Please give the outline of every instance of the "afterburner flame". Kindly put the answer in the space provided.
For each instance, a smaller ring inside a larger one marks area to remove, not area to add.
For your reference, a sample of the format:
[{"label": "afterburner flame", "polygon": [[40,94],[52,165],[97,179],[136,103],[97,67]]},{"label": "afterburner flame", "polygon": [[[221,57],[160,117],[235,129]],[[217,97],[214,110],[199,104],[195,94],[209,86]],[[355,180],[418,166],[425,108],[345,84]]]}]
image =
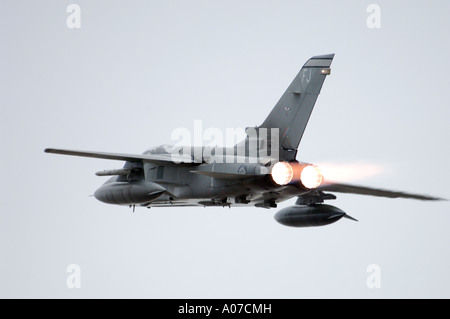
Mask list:
[{"label": "afterburner flame", "polygon": [[373,164],[365,162],[337,163],[329,162],[323,162],[318,164],[326,181],[351,182],[356,182],[368,179],[379,175],[388,171],[389,169],[388,167],[377,164]]},{"label": "afterburner flame", "polygon": [[277,162],[273,167],[271,173],[273,181],[279,185],[285,185],[291,182],[292,179],[294,174],[293,170],[290,164],[285,162]]},{"label": "afterburner flame", "polygon": [[321,184],[323,180],[323,176],[321,170],[316,166],[310,165],[306,165],[301,172],[300,178],[302,183],[305,187],[310,189],[317,188]]}]

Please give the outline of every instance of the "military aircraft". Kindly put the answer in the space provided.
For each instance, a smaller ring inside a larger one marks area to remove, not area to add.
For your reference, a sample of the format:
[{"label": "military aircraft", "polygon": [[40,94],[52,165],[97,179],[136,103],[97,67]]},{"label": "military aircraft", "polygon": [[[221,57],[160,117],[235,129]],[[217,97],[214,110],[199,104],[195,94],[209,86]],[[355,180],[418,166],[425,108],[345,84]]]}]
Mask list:
[{"label": "military aircraft", "polygon": [[436,197],[346,184],[324,179],[320,169],[313,164],[296,161],[297,150],[307,124],[325,79],[331,72],[330,66],[335,54],[329,54],[313,57],[306,62],[270,113],[260,126],[247,128],[245,139],[232,147],[188,146],[159,146],[140,154],[129,154],[47,148],[44,152],[68,155],[125,161],[123,168],[96,172],[97,176],[113,176],[93,193],[99,201],[110,204],[125,205],[134,207],[217,206],[229,207],[240,206],[254,206],[264,208],[276,208],[278,203],[297,196],[295,205],[282,209],[275,214],[275,219],[283,225],[296,227],[319,226],[330,224],[344,217],[355,220],[340,209],[323,203],[326,200],[337,199],[335,195],[326,192],[348,193],[393,198],[406,198],[422,200],[442,200]]}]

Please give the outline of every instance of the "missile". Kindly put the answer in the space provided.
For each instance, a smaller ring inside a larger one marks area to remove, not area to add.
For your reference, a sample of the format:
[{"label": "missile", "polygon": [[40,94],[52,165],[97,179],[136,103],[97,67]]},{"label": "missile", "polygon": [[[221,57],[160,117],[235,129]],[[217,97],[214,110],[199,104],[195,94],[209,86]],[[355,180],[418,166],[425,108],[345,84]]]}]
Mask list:
[{"label": "missile", "polygon": [[112,170],[109,170],[99,171],[95,173],[95,175],[100,176],[125,176],[130,174],[131,173],[131,169],[116,169]]}]

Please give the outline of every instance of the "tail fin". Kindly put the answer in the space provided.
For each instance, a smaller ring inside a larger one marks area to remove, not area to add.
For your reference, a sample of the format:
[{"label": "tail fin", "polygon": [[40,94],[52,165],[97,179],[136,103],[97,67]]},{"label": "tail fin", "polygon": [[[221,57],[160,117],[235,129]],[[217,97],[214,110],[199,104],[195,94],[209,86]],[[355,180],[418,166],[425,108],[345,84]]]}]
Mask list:
[{"label": "tail fin", "polygon": [[267,128],[268,132],[272,128],[279,128],[279,154],[280,160],[295,160],[298,146],[300,142],[318,96],[326,76],[330,74],[329,68],[334,57],[334,53],[329,55],[315,56],[308,60],[297,75],[263,123],[259,128]]}]

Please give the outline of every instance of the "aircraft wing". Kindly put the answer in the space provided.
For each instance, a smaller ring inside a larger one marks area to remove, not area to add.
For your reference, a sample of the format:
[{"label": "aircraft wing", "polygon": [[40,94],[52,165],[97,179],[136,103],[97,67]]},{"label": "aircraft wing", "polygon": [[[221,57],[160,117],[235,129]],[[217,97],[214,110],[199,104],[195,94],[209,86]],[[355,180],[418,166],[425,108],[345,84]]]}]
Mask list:
[{"label": "aircraft wing", "polygon": [[102,152],[86,151],[74,150],[60,149],[46,148],[43,152],[58,154],[76,156],[104,159],[124,161],[135,162],[143,162],[159,164],[176,164],[193,165],[197,165],[201,163],[195,162],[193,158],[189,156],[184,156],[179,159],[180,163],[174,162],[170,154],[163,155],[151,154],[134,154],[114,153]]},{"label": "aircraft wing", "polygon": [[354,194],[374,196],[380,197],[395,198],[405,198],[430,201],[447,200],[442,198],[434,197],[428,195],[414,194],[404,192],[387,190],[354,185],[339,183],[327,182],[317,188],[317,190],[322,191],[329,191],[333,192]]}]

